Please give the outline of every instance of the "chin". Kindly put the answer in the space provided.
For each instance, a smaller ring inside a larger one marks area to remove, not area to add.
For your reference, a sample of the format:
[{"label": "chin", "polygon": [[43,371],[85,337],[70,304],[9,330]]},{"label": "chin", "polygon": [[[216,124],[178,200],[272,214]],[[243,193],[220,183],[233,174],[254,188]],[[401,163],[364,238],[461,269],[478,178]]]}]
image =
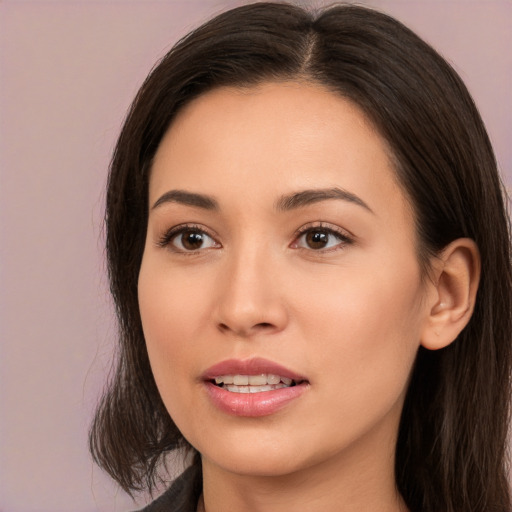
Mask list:
[{"label": "chin", "polygon": [[278,477],[291,474],[314,464],[317,453],[308,455],[304,445],[298,440],[280,435],[273,438],[263,436],[251,435],[247,431],[245,437],[242,431],[238,437],[232,435],[230,439],[224,438],[223,440],[215,439],[198,447],[203,458],[226,471],[239,475],[259,477]]},{"label": "chin", "polygon": [[280,456],[268,456],[267,451],[263,456],[261,451],[251,456],[238,456],[232,453],[228,456],[211,459],[213,463],[228,472],[242,476],[261,477],[280,477],[291,474],[301,469],[302,465],[299,461],[285,460]]}]

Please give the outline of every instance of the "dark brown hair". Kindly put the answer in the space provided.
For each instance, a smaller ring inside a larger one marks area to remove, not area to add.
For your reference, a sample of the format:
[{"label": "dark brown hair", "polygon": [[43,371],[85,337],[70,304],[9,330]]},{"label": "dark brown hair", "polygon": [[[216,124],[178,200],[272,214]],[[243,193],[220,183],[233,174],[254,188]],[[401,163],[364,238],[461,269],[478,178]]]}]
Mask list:
[{"label": "dark brown hair", "polygon": [[511,508],[506,467],[507,428],[509,419],[512,291],[509,227],[503,192],[493,152],[481,118],[465,86],[450,65],[416,35],[393,18],[367,8],[341,4],[315,14],[288,4],[260,3],[240,7],[220,15],[180,40],[148,76],[132,105],[117,144],[110,168],[106,210],[107,251],[111,288],[119,318],[120,338],[116,369],[99,406],[89,437],[94,458],[127,491],[154,487],[159,462],[171,451],[188,445],[164,407],[151,372],[138,309],[137,284],[146,234],[149,172],[156,149],[178,110],[206,91],[225,85],[244,87],[271,80],[305,80],[323,85],[360,106],[384,137],[392,150],[398,179],[414,207],[419,243],[419,260],[427,270],[429,259],[457,237],[469,237],[476,241],[481,254],[482,274],[474,314],[456,341],[438,352],[419,349],[403,411],[396,450],[396,484],[411,512],[509,512]]}]

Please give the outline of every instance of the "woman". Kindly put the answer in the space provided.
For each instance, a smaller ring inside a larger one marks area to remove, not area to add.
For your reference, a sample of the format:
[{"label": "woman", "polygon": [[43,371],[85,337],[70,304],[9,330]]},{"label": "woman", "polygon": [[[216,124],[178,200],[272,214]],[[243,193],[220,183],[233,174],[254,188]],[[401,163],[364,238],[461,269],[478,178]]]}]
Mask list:
[{"label": "woman", "polygon": [[112,290],[120,323],[120,345],[116,372],[101,403],[91,431],[93,457],[129,492],[154,488],[167,454],[183,447],[191,456],[191,465],[166,493],[145,510],[386,511],[509,511],[510,501],[505,462],[509,404],[511,279],[508,222],[494,156],[480,116],[459,77],[439,55],[395,19],[361,7],[340,5],[314,15],[292,5],[261,3],[241,7],[218,16],[180,41],[151,73],[135,99],[120,136],[112,162],[107,195],[107,250]]}]

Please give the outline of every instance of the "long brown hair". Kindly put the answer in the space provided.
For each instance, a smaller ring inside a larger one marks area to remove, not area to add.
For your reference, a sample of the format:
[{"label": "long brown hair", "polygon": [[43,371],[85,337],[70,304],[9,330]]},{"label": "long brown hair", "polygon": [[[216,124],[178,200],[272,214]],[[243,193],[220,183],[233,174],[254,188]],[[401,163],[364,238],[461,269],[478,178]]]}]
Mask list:
[{"label": "long brown hair", "polygon": [[396,450],[396,484],[411,512],[509,512],[511,508],[506,465],[506,452],[510,394],[512,289],[509,228],[503,191],[490,142],[476,107],[458,75],[431,47],[393,18],[373,10],[351,5],[337,5],[315,14],[290,4],[260,3],[240,7],[217,16],[178,42],[146,79],[130,109],[111,162],[106,205],[107,252],[112,295],[116,304],[120,331],[116,370],[100,403],[90,434],[90,447],[96,461],[128,492],[154,486],[159,462],[172,450],[188,446],[162,403],[150,369],[137,302],[137,281],[144,247],[148,210],[148,181],[153,156],[178,109],[206,91],[225,85],[248,86],[270,80],[306,80],[326,86],[360,106],[385,138],[392,150],[398,179],[414,207],[419,243],[419,260],[427,272],[429,259],[454,239],[467,236],[475,240],[481,253],[482,273],[474,314],[467,327],[450,347],[437,351],[419,350],[403,410]]}]

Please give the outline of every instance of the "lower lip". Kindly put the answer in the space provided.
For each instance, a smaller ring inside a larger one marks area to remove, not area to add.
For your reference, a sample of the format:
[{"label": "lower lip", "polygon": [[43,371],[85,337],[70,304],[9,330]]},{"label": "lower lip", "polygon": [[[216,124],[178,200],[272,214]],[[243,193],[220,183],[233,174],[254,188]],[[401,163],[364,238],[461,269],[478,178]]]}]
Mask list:
[{"label": "lower lip", "polygon": [[231,392],[210,382],[205,382],[207,392],[214,405],[222,411],[228,414],[236,416],[255,417],[271,415],[275,413],[302,395],[309,385],[305,382],[294,386],[268,391],[256,393],[241,393]]}]

